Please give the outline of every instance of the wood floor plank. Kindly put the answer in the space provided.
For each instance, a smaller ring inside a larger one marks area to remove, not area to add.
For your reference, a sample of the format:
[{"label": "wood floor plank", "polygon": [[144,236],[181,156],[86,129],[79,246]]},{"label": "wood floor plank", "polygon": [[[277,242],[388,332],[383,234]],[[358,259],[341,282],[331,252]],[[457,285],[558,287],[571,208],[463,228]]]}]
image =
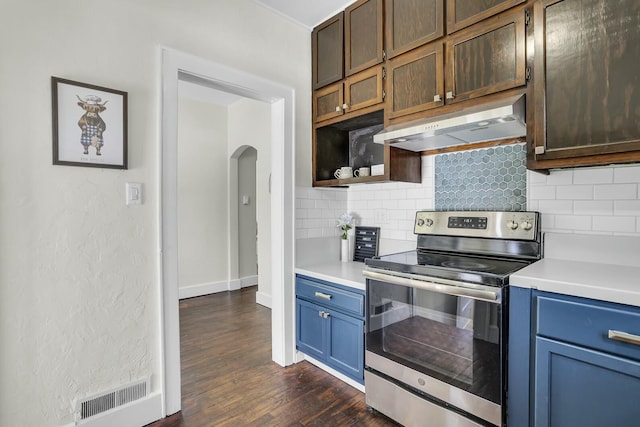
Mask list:
[{"label": "wood floor plank", "polygon": [[219,293],[180,301],[181,366],[182,384],[182,411],[147,427],[197,427],[280,426],[284,427],[339,426],[398,426],[394,422],[380,414],[367,410],[363,393],[305,361],[284,368],[271,361],[271,310],[255,303],[256,286],[236,291]]}]

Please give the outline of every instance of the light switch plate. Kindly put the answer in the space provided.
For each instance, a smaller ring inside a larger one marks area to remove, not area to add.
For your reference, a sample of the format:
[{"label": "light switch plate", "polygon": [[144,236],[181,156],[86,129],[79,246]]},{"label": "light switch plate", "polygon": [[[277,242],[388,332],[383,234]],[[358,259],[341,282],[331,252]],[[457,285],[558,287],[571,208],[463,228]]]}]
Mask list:
[{"label": "light switch plate", "polygon": [[125,187],[126,199],[126,205],[142,204],[142,183],[126,183]]}]

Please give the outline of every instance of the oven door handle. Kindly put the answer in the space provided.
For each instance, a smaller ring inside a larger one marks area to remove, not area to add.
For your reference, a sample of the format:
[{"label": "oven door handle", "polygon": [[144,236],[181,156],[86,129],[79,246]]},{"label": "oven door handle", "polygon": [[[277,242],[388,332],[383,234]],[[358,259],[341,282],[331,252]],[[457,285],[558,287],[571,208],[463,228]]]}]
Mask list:
[{"label": "oven door handle", "polygon": [[[501,303],[501,292],[487,289],[479,289],[476,284],[476,288],[464,287],[451,281],[451,284],[428,281],[415,278],[415,275],[403,274],[399,275],[393,274],[378,272],[370,268],[362,271],[365,277],[389,283],[394,285],[405,286],[450,295],[466,297],[491,303]],[[440,281],[446,281],[446,279],[437,279]]]}]

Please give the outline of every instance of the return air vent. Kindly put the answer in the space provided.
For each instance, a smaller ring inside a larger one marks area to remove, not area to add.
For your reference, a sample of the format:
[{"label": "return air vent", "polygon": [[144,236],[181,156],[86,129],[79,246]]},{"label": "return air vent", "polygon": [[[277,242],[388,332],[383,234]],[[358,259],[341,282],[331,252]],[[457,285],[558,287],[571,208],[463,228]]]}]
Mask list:
[{"label": "return air vent", "polygon": [[77,420],[84,420],[104,412],[118,407],[147,396],[150,389],[150,376],[148,378],[119,388],[77,401],[76,406]]}]

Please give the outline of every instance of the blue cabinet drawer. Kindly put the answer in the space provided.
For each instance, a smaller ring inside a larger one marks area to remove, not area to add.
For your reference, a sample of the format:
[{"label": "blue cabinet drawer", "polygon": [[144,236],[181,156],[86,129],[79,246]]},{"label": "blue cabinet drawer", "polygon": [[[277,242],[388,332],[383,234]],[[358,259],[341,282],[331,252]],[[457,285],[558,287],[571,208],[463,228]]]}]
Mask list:
[{"label": "blue cabinet drawer", "polygon": [[350,291],[330,284],[326,282],[317,281],[307,277],[298,275],[296,279],[296,296],[304,299],[330,308],[334,308],[348,314],[352,314],[360,317],[364,317],[364,295],[356,290]]},{"label": "blue cabinet drawer", "polygon": [[538,336],[542,336],[618,355],[640,360],[640,345],[620,341],[609,338],[609,331],[617,331],[640,336],[640,308],[611,303],[545,293],[536,293],[536,316],[535,331]]}]

